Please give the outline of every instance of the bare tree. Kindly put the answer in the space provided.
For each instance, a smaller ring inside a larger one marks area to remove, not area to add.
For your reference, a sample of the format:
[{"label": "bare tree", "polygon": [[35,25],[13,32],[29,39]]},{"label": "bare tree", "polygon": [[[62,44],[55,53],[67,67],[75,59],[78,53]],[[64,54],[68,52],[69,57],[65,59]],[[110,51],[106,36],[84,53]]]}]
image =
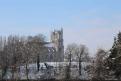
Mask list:
[{"label": "bare tree", "polygon": [[[38,70],[39,71],[40,64],[39,66],[39,64],[41,59],[40,58],[41,55],[42,57],[41,53],[42,55],[42,50],[46,48],[44,46],[45,40],[45,36],[44,36],[41,34],[34,36],[22,37],[16,36],[11,35],[6,38],[0,37],[0,64],[2,72],[1,75],[2,80],[6,76],[7,70],[10,69],[12,74],[12,79],[16,79],[21,76],[18,76],[18,74],[20,71],[20,67],[21,65],[25,65],[26,71],[27,81],[29,78],[28,73],[29,75],[29,70],[28,66],[30,63],[34,63],[37,62]],[[43,59],[45,59],[44,57]],[[43,54],[44,56],[44,53]]]},{"label": "bare tree", "polygon": [[9,56],[6,50],[5,52],[4,50],[7,49],[6,43],[7,45],[6,38],[1,39],[3,40],[3,50],[0,52],[1,56],[0,54],[1,59],[0,57],[1,61],[1,68],[2,70],[1,79],[5,79],[5,78],[7,71],[7,70],[9,66],[9,60],[10,62],[9,57]]},{"label": "bare tree", "polygon": [[31,36],[28,37],[28,42],[30,46],[30,49],[31,53],[30,51],[31,55],[31,59],[32,61],[30,62],[36,62],[37,64],[37,69],[39,72],[40,63],[39,65],[41,58],[40,60],[40,55],[41,57],[42,53],[44,46],[45,40],[45,36],[44,36],[41,34],[37,35],[32,37],[33,36],[29,37]]},{"label": "bare tree", "polygon": [[107,56],[107,52],[105,50],[101,49],[99,49],[96,55],[96,58],[95,59],[93,68],[95,68],[91,71],[93,71],[93,79],[99,80],[103,80],[106,79],[107,75],[107,68],[105,64],[105,60],[107,59],[106,54]]},{"label": "bare tree", "polygon": [[77,52],[77,46],[78,48],[77,44],[73,43],[74,44],[69,44],[66,49],[65,54],[65,59],[68,60],[66,61],[70,63],[66,66],[66,72],[65,70],[66,74],[65,72],[66,76],[66,79],[70,79],[71,75],[71,67],[72,63],[71,65],[72,61],[74,61],[76,50]]},{"label": "bare tree", "polygon": [[28,81],[29,79],[29,75],[28,77],[29,73],[29,68],[28,68],[30,56],[31,56],[30,53],[30,45],[31,44],[28,43],[24,44],[24,48],[23,46],[24,50],[24,55],[25,53],[24,58],[26,71],[26,75]]},{"label": "bare tree", "polygon": [[75,53],[76,53],[79,65],[79,75],[81,75],[81,69],[82,65],[81,64],[83,60],[84,62],[84,59],[88,60],[89,58],[88,54],[88,50],[86,46],[85,45],[81,45],[77,47]]},{"label": "bare tree", "polygon": [[[66,71],[72,73],[69,71],[72,71],[67,68],[70,68],[71,66],[71,62],[74,61],[78,62],[78,64],[79,68],[78,66],[79,70],[78,73],[79,71],[79,76],[81,76],[82,64],[81,63],[85,61],[86,62],[90,59],[88,53],[88,48],[84,45],[78,45],[74,43],[73,44],[69,44],[67,47],[66,51],[65,52],[65,57],[68,62],[69,62],[69,67],[68,65],[66,70],[68,70]],[[66,74],[67,74],[67,73],[66,72]]]}]

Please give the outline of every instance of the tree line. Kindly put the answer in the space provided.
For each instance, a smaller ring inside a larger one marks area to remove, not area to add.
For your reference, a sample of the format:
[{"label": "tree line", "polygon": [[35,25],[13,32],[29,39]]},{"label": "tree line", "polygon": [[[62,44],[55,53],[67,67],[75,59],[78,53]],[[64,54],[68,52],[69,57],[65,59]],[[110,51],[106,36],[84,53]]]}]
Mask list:
[{"label": "tree line", "polygon": [[[68,63],[64,69],[65,70],[59,73],[63,75],[64,72],[65,79],[71,79],[72,73],[72,69],[73,62],[77,62],[78,68],[77,66],[78,72],[78,78],[75,79],[82,79],[80,78],[83,74],[82,73],[83,62],[88,63],[90,64],[85,68],[87,73],[88,73],[88,79],[97,80],[121,80],[121,33],[120,31],[116,37],[114,37],[114,42],[112,48],[108,49],[110,50],[98,49],[94,57],[90,57],[89,54],[88,47],[85,47],[87,46],[81,44],[79,45],[75,43],[70,44],[66,47],[64,55],[66,56],[64,58],[66,63],[67,61]],[[47,49],[44,45],[46,41],[46,37],[44,35],[40,34],[39,35],[31,36],[15,36],[11,35],[7,37],[0,37],[0,65],[1,75],[1,79],[4,79],[4,77],[6,74],[8,69],[11,68],[12,75],[12,79],[16,79],[17,76],[16,75],[17,72],[20,72],[20,66],[25,65],[26,71],[26,78],[29,79],[28,74],[29,76],[29,69],[28,65],[31,63],[36,63],[37,65],[37,71],[39,71],[39,67],[40,67],[39,63],[47,61],[47,52],[46,54]],[[60,67],[60,69],[63,69],[63,67]]]},{"label": "tree line", "polygon": [[44,35],[40,34],[39,34],[35,36],[18,36],[14,35],[16,36],[11,35],[7,37],[2,37],[1,35],[0,40],[0,68],[2,72],[1,73],[1,79],[3,79],[6,74],[7,71],[10,67],[12,71],[12,79],[14,79],[16,77],[14,73],[17,72],[18,67],[20,70],[20,67],[18,66],[26,65],[26,74],[28,79],[28,67],[27,67],[29,63],[35,63],[39,64],[38,62],[42,61],[40,60],[40,56],[43,57],[44,57],[43,53],[43,49],[47,48],[44,45],[45,40],[46,40]]},{"label": "tree line", "polygon": [[97,52],[94,57],[90,57],[89,55],[88,48],[84,45],[80,45],[73,43],[74,44],[69,44],[66,49],[65,52],[65,58],[68,60],[69,64],[67,67],[66,74],[66,78],[71,78],[70,74],[71,70],[70,71],[71,63],[71,62],[76,61],[78,62],[79,74],[80,77],[81,75],[81,69],[82,65],[81,63],[85,61],[85,60],[91,64],[87,67],[88,75],[89,75],[88,78],[94,80],[121,80],[121,33],[120,31],[116,37],[114,37],[114,42],[112,48],[111,48],[108,50],[103,49],[101,48],[97,50]]}]

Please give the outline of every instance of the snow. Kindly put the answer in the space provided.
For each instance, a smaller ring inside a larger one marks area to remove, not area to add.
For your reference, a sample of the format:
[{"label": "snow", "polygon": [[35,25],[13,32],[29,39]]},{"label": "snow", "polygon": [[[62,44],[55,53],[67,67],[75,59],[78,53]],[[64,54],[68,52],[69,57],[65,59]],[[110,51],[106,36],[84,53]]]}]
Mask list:
[{"label": "snow", "polygon": [[[28,66],[29,71],[28,75],[29,79],[42,79],[53,78],[60,79],[64,78],[65,74],[64,76],[65,71],[65,67],[70,63],[68,62],[46,62],[46,63],[49,67],[53,67],[48,69],[45,65],[45,62],[42,63],[40,63],[40,71],[37,71],[37,65],[36,63],[30,64]],[[82,69],[81,67],[82,72],[82,76],[79,76],[78,69],[78,62],[72,62],[71,71],[71,77],[74,78],[78,78],[76,77],[83,79],[88,79],[88,74],[86,70],[85,69],[89,64],[90,66],[90,63],[82,62]],[[20,66],[20,72],[17,73],[16,71],[15,75],[18,76],[19,76],[20,79],[26,79],[27,75],[26,77],[26,67],[24,66]],[[6,75],[5,77],[6,79],[10,79],[12,76],[11,70],[8,70]]]},{"label": "snow", "polygon": [[112,58],[112,60],[115,60],[117,58]]},{"label": "snow", "polygon": [[48,43],[50,44],[46,44],[45,47],[54,47],[54,44],[52,43]]}]

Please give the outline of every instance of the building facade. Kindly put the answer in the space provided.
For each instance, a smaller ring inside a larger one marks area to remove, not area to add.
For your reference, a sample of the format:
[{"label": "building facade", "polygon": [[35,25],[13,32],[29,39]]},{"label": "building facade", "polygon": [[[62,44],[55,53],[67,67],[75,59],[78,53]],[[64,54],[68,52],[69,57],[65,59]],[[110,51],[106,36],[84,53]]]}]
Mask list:
[{"label": "building facade", "polygon": [[60,62],[64,61],[64,50],[63,37],[63,29],[61,27],[61,30],[55,30],[52,32],[51,33],[51,43],[53,44],[53,48],[54,47],[56,52],[54,58],[55,56],[55,60]]}]

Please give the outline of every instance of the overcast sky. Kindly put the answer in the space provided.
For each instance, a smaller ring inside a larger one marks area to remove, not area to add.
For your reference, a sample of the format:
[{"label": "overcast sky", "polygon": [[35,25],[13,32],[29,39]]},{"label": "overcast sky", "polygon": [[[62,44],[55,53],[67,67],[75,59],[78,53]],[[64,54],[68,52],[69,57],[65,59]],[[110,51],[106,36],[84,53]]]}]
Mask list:
[{"label": "overcast sky", "polygon": [[50,32],[54,30],[55,29],[59,29],[63,26],[64,34],[64,45],[67,46],[67,44],[75,42],[76,43],[81,44],[85,44],[89,49],[89,50],[93,56],[96,51],[96,49],[101,48],[107,49],[111,48],[113,41],[114,35],[115,37],[120,30],[121,32],[121,0],[0,0],[0,35],[7,36],[10,34],[25,35],[35,35],[39,33],[41,33],[48,37],[47,38],[49,41]]}]

